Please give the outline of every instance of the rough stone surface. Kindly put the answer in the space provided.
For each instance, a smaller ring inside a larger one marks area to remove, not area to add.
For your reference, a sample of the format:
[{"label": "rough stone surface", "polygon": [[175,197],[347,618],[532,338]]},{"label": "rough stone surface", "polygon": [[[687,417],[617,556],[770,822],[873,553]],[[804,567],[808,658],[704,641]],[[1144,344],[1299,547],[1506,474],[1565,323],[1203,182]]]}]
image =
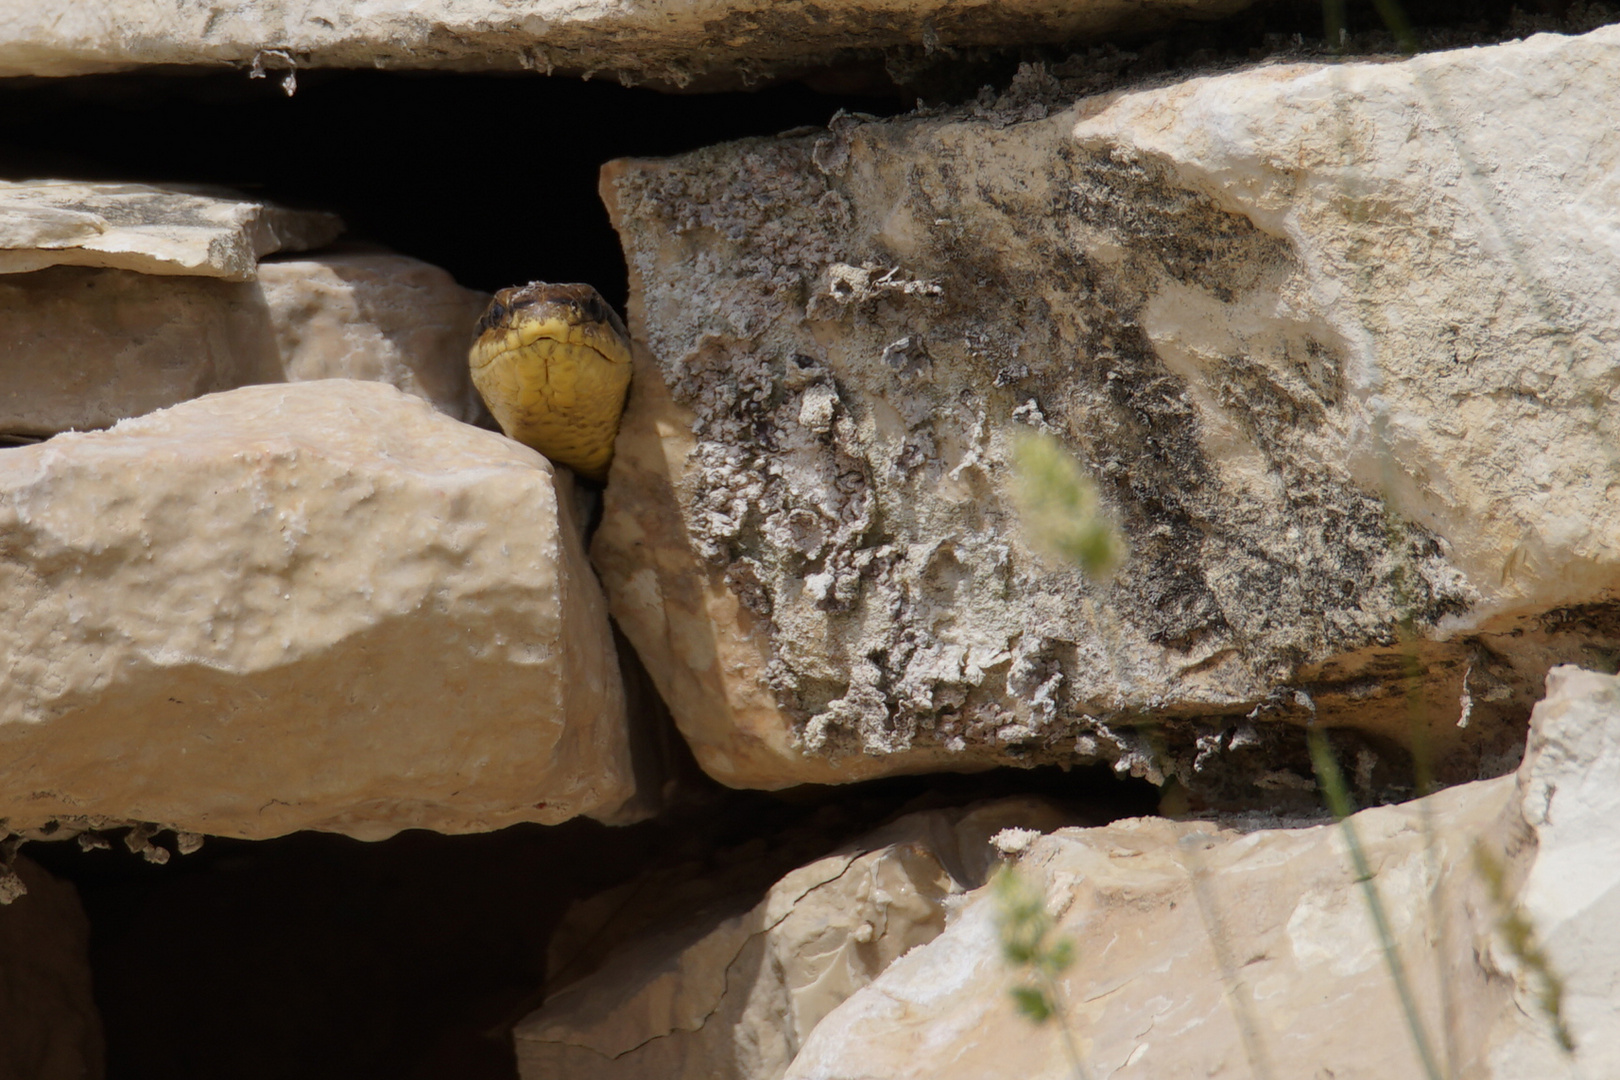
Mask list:
[{"label": "rough stone surface", "polygon": [[67,430],[96,429],[209,393],[251,384],[339,377],[381,381],[426,399],[463,422],[482,423],[487,415],[468,378],[466,350],[486,295],[458,286],[445,271],[402,255],[368,253],[326,255],[261,262],[255,281],[235,282],[197,276],[177,277],[89,267],[55,267],[26,274],[0,275],[0,435],[42,438]]},{"label": "rough stone surface", "polygon": [[[1032,843],[1018,869],[1046,893],[1059,930],[1076,942],[1077,961],[1058,981],[1067,1023],[1093,1077],[1423,1077],[1340,827],[1244,829],[1210,823],[1139,819],[1098,829],[1065,829]],[[1441,1074],[1501,1080],[1613,1075],[1620,1058],[1615,1017],[1615,791],[1620,789],[1620,680],[1566,667],[1551,673],[1548,700],[1536,708],[1529,753],[1519,775],[1459,786],[1413,803],[1367,810],[1351,818],[1365,853]],[[823,1019],[785,1075],[793,1080],[1073,1076],[1056,1024],[1038,1028],[1013,1012],[1007,992],[1016,979],[1001,957],[992,896],[976,892],[939,938],[903,957]],[[1475,867],[1476,839],[1502,865],[1568,989],[1564,1013],[1579,1048],[1573,1061],[1556,1050],[1534,980],[1495,928],[1505,910]]]},{"label": "rough stone surface", "polygon": [[[616,617],[653,674],[705,769],[728,784],[770,786],[933,768],[1100,758],[1154,780],[1167,773],[1214,798],[1312,786],[1295,728],[1262,719],[1358,726],[1390,765],[1419,730],[1453,779],[1510,767],[1546,669],[1620,646],[1620,382],[1611,363],[1620,322],[1620,138],[1605,119],[1620,108],[1620,28],[1377,64],[1275,66],[1068,103],[1057,80],[1034,66],[971,109],[869,123],[845,116],[822,135],[743,141],[661,161],[611,162],[602,184],[631,265],[631,327],[643,346],[594,553]],[[1113,581],[1098,586],[1033,554],[1008,494],[1013,436],[1034,429],[1058,435],[1096,478],[1133,551]],[[1162,722],[1157,744],[1138,735],[1142,721]]]},{"label": "rough stone surface", "polygon": [[0,181],[0,273],[27,272],[60,265],[108,267],[152,274],[202,276],[241,281],[253,278],[258,258],[279,251],[299,251],[325,246],[342,232],[342,222],[333,214],[291,210],[247,198],[224,189],[184,186],[162,187],[130,183],[83,183],[61,180],[34,180],[17,182]]},{"label": "rough stone surface", "polygon": [[989,839],[1006,827],[1049,830],[1074,819],[1037,799],[1009,799],[968,809],[912,814],[836,853],[786,874],[752,908],[721,904],[682,925],[668,926],[618,947],[599,970],[559,991],[514,1030],[514,1038],[523,1080],[686,1080],[773,1080],[781,1075],[822,1017],[901,955],[941,933],[950,901],[984,882],[997,854]]},{"label": "rough stone surface", "polygon": [[1565,1014],[1578,1052],[1572,1060],[1551,1042],[1536,998],[1539,987],[1524,964],[1497,941],[1490,959],[1514,980],[1516,1009],[1499,1014],[1492,1032],[1488,1075],[1494,1080],[1534,1076],[1557,1080],[1620,1075],[1620,942],[1614,931],[1620,910],[1620,678],[1564,666],[1548,675],[1548,697],[1535,708],[1529,747],[1518,775],[1518,811],[1534,839],[1519,901],[1566,986]]},{"label": "rough stone surface", "polygon": [[208,393],[254,383],[279,381],[279,358],[267,308],[256,285],[204,277],[161,277],[130,271],[80,267],[55,267],[31,273],[0,276],[0,334],[5,335],[0,357],[0,434],[42,438],[64,431],[99,428]]},{"label": "rough stone surface", "polygon": [[695,80],[745,82],[808,66],[827,66],[893,49],[937,50],[962,45],[1032,45],[1122,30],[1145,31],[1184,19],[1213,19],[1247,7],[1249,0],[1017,0],[963,5],[938,0],[538,0],[518,7],[495,0],[317,0],[313,3],[266,2],[197,9],[163,0],[122,0],[88,6],[69,0],[7,0],[0,8],[0,76],[77,74],[155,64],[231,64],[281,78],[292,93],[297,68],[334,66],[534,71],[570,75],[615,74],[623,81],[688,86]]},{"label": "rough stone surface", "polygon": [[89,952],[90,927],[73,885],[57,879],[26,858],[16,859],[13,869],[28,891],[0,909],[0,1076],[31,1080],[99,1080],[105,1073],[102,1027],[93,997]]},{"label": "rough stone surface", "polygon": [[288,383],[338,377],[383,382],[428,401],[445,414],[468,423],[494,425],[469,377],[467,355],[476,322],[489,300],[488,294],[459,286],[447,271],[419,260],[390,253],[356,253],[261,262],[256,285],[266,307],[283,376]]},{"label": "rough stone surface", "polygon": [[632,793],[621,682],[599,588],[584,558],[568,478],[526,447],[447,418],[419,400],[377,383],[329,380],[232,390],[90,433],[0,452],[0,596],[8,616],[0,634],[0,817],[16,832],[60,817],[134,819],[201,833],[256,838],[315,828],[375,839],[412,826],[459,833],[587,815],[611,817]]}]

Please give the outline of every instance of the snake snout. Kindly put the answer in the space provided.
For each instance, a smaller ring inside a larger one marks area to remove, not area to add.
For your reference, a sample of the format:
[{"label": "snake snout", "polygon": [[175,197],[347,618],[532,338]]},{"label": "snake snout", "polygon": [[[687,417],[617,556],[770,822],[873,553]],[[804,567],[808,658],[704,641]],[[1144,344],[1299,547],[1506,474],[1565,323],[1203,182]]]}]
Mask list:
[{"label": "snake snout", "polygon": [[593,480],[604,481],[630,379],[631,342],[618,314],[588,285],[535,282],[498,292],[479,322],[469,357],[472,380],[505,433]]}]

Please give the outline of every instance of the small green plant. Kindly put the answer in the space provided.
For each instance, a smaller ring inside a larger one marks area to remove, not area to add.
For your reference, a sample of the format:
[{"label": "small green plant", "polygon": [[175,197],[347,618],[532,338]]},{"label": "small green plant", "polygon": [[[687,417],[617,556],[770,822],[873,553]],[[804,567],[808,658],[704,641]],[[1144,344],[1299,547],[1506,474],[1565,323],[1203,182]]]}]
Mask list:
[{"label": "small green plant", "polygon": [[1011,865],[1002,865],[991,882],[1002,953],[1008,964],[1025,973],[1025,981],[1009,990],[1019,1012],[1038,1025],[1056,1019],[1075,1077],[1085,1080],[1086,1073],[1076,1040],[1067,1022],[1057,977],[1076,960],[1072,938],[1056,934],[1054,921],[1046,908],[1044,896]]},{"label": "small green plant", "polygon": [[1347,784],[1326,736],[1321,730],[1313,728],[1306,734],[1312,765],[1331,812],[1339,824],[1393,984],[1396,990],[1420,1064],[1428,1080],[1443,1080],[1448,1075],[1441,1068],[1418,1010],[1415,996],[1394,939],[1390,923],[1369,862],[1352,818],[1355,810]]},{"label": "small green plant", "polygon": [[1560,1049],[1568,1056],[1574,1056],[1576,1044],[1563,1013],[1565,986],[1538,940],[1532,923],[1508,888],[1506,866],[1480,841],[1476,841],[1473,852],[1475,867],[1486,887],[1496,912],[1497,929],[1509,951],[1537,983],[1536,1004],[1546,1020]]},{"label": "small green plant", "polygon": [[1076,566],[1092,579],[1106,579],[1126,558],[1129,548],[1121,532],[1102,510],[1096,486],[1083,467],[1055,436],[1044,434],[1022,434],[1014,444],[1015,493],[1024,529],[1033,545],[1058,560]]}]

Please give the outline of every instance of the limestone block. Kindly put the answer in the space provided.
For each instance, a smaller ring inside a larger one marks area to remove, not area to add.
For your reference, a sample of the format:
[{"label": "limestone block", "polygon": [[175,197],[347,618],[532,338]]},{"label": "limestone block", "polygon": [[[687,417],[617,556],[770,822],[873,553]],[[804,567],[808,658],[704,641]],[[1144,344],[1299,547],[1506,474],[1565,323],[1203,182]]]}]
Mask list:
[{"label": "limestone block", "polygon": [[1215,19],[1246,7],[1251,0],[1007,0],[992,4],[959,5],[944,0],[535,0],[518,7],[496,0],[320,0],[292,3],[277,0],[196,10],[164,0],[114,0],[89,6],[70,0],[5,0],[0,5],[0,76],[65,75],[157,64],[232,64],[279,76],[291,93],[300,67],[449,68],[459,70],[527,70],[574,75],[614,73],[623,81],[687,86],[697,79],[734,85],[796,68],[834,64],[902,46],[924,49],[970,45],[1022,45],[1067,41],[1123,28],[1140,33],[1184,19]]},{"label": "limestone block", "polygon": [[468,378],[466,352],[486,295],[459,286],[442,270],[412,258],[386,253],[329,254],[260,262],[255,281],[237,282],[198,276],[157,276],[125,270],[59,266],[26,274],[0,274],[0,434],[45,437],[62,431],[94,429],[209,393],[259,383],[340,377],[381,381],[426,399],[454,418],[480,424],[487,415]]},{"label": "limestone block", "polygon": [[341,220],[329,213],[289,210],[220,189],[126,183],[84,183],[61,180],[0,181],[0,273],[27,272],[60,265],[95,266],[139,271],[147,274],[195,275],[241,281],[252,279],[258,258],[277,251],[298,251],[325,246],[343,230]]},{"label": "limestone block", "polygon": [[263,297],[255,284],[199,276],[168,277],[122,270],[68,266],[0,277],[0,434],[44,438],[62,431],[94,429],[213,392],[261,382],[280,381],[281,356]]},{"label": "limestone block", "polygon": [[[1059,999],[1089,1075],[1135,1078],[1187,1075],[1216,1078],[1336,1076],[1422,1077],[1390,978],[1336,826],[1246,831],[1155,819],[1139,819],[1093,830],[1064,830],[1036,842],[1018,865],[1057,917],[1058,933],[1073,940],[1078,959],[1057,981]],[[936,942],[904,957],[824,1019],[785,1075],[794,1079],[1018,1076],[1056,1080],[1074,1075],[1057,1024],[1037,1027],[1015,1011],[1008,991],[1022,980],[1001,956],[993,896],[977,893]],[[1507,990],[1473,965],[1470,950],[1488,927],[1461,920],[1463,896],[1449,895],[1450,941],[1437,950],[1427,895],[1437,876],[1426,858],[1417,807],[1376,808],[1356,816],[1393,928],[1433,1037],[1441,1032],[1437,972],[1443,967],[1462,1022],[1474,1027],[1509,1006]],[[1493,824],[1514,786],[1509,777],[1431,796],[1441,870],[1449,881],[1467,877],[1473,837]]]},{"label": "limestone block", "polygon": [[468,423],[493,425],[469,375],[467,356],[475,325],[490,298],[485,293],[459,286],[447,271],[419,260],[391,253],[329,254],[293,259],[277,259],[260,264],[256,286],[265,303],[283,377],[289,382],[342,378],[384,382],[430,402],[447,415]]},{"label": "limestone block", "polygon": [[0,1076],[44,1080],[100,1080],[105,1072],[102,1026],[93,996],[89,952],[89,925],[73,885],[57,879],[26,858],[18,858],[14,868],[28,892],[0,908]]},{"label": "limestone block", "polygon": [[[1359,727],[1391,763],[1418,730],[1453,780],[1511,767],[1546,670],[1620,646],[1620,412],[1611,356],[1620,321],[1620,135],[1605,119],[1620,110],[1620,29],[1382,63],[1267,67],[1075,101],[1053,75],[1027,67],[1000,101],[879,122],[842,117],[825,134],[743,141],[665,160],[610,162],[602,186],[629,259],[638,367],[593,554],[618,621],[643,658],[705,769],[728,784],[764,787],[926,769],[1100,759],[1156,780],[1172,775],[1191,787],[1312,786],[1295,729],[1269,720]],[[1093,476],[1133,552],[1113,580],[1098,584],[1038,556],[1009,497],[1015,437],[1036,430],[1057,436]],[[1296,763],[1280,781],[1276,763],[1290,746]]]},{"label": "limestone block", "polygon": [[775,883],[758,903],[741,911],[721,905],[684,925],[667,926],[618,947],[599,970],[555,993],[513,1032],[523,1080],[773,1080],[781,1076],[805,1039],[827,1013],[909,950],[933,939],[944,928],[949,902],[985,881],[996,853],[989,840],[1006,827],[1052,829],[1066,821],[1061,812],[1037,799],[1009,799],[968,809],[912,814],[834,854],[794,870]]},{"label": "limestone block", "polygon": [[[1162,1077],[1424,1076],[1339,826],[1246,829],[1141,818],[1100,829],[1067,829],[1035,842],[1018,866],[1046,892],[1061,931],[1076,943],[1079,958],[1059,982],[1065,1016],[1091,1076]],[[1440,1075],[1514,1079],[1612,1075],[1620,1057],[1613,984],[1620,962],[1614,943],[1616,792],[1620,787],[1620,680],[1566,667],[1548,677],[1548,700],[1536,708],[1530,753],[1518,776],[1460,786],[1411,804],[1366,810],[1350,819],[1362,843]],[[1073,1075],[1055,1025],[1037,1028],[1013,1012],[1007,992],[1017,978],[1001,958],[992,897],[978,892],[937,940],[899,960],[823,1020],[786,1074],[791,1080],[1009,1076],[1058,1079]],[[1504,912],[1473,861],[1476,838],[1506,866],[1509,883],[1524,882],[1518,900],[1567,985],[1565,1014],[1578,1047],[1573,1059],[1558,1051],[1533,977],[1495,929]]]},{"label": "limestone block", "polygon": [[1521,910],[1545,947],[1552,968],[1565,982],[1565,1017],[1576,1048],[1573,1057],[1563,1054],[1548,1035],[1545,1012],[1537,1000],[1542,987],[1529,966],[1498,939],[1489,960],[1512,979],[1516,1008],[1498,1013],[1489,1048],[1489,1077],[1496,1080],[1533,1076],[1555,1080],[1620,1075],[1620,941],[1615,932],[1620,910],[1620,678],[1562,666],[1548,675],[1548,698],[1536,706],[1526,758],[1518,773],[1517,810],[1534,839],[1520,895]]},{"label": "limestone block", "polygon": [[208,834],[256,838],[315,828],[375,839],[406,828],[480,832],[520,821],[555,823],[580,814],[610,817],[632,794],[621,682],[599,591],[581,548],[568,479],[529,449],[447,417],[381,383],[329,380],[229,390],[94,432],[0,452],[0,597],[8,614],[0,633],[0,815],[15,832],[58,817],[136,819]]}]

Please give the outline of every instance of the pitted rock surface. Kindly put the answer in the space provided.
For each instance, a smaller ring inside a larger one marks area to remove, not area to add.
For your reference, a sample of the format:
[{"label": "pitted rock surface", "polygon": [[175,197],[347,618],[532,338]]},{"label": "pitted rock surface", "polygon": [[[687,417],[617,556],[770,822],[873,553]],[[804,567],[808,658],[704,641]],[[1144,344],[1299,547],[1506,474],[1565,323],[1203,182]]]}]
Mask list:
[{"label": "pitted rock surface", "polygon": [[[1039,69],[1027,69],[1000,102],[878,123],[844,116],[824,135],[745,141],[664,161],[611,163],[602,185],[631,262],[631,328],[645,347],[594,553],[619,620],[653,672],[705,767],[726,782],[767,786],[938,767],[1105,759],[1141,775],[1209,785],[1243,772],[1244,749],[1292,737],[1256,721],[1279,719],[1357,726],[1391,746],[1423,727],[1456,775],[1505,768],[1547,665],[1615,642],[1620,553],[1598,524],[1548,525],[1545,500],[1567,497],[1613,519],[1615,382],[1602,373],[1600,340],[1614,327],[1614,260],[1582,230],[1588,338],[1559,335],[1545,295],[1582,280],[1571,271],[1481,299],[1471,276],[1455,288],[1426,276],[1467,231],[1493,230],[1505,206],[1463,182],[1487,168],[1513,173],[1527,142],[1510,134],[1551,123],[1536,87],[1581,96],[1599,116],[1620,83],[1571,75],[1614,60],[1613,30],[1378,65],[1269,68],[1059,106]],[[1134,551],[1113,581],[1098,585],[1032,554],[1007,496],[1011,436],[1028,428],[1056,433],[1097,478]],[[1504,134],[1460,153],[1444,136],[1374,160],[1415,109],[1443,134],[1454,109],[1508,69],[1527,86],[1489,114]],[[1590,155],[1531,170],[1515,198],[1552,206],[1601,178],[1620,141],[1593,130]],[[1482,248],[1481,277],[1559,260],[1574,218],[1550,214],[1540,241]],[[1165,744],[1139,735],[1141,722],[1169,722]],[[1467,340],[1467,356],[1442,364],[1441,344]],[[1326,93],[1335,78],[1360,89],[1347,99]],[[1457,424],[1459,409],[1478,417],[1480,436]],[[1462,177],[1437,198],[1435,177]]]}]

